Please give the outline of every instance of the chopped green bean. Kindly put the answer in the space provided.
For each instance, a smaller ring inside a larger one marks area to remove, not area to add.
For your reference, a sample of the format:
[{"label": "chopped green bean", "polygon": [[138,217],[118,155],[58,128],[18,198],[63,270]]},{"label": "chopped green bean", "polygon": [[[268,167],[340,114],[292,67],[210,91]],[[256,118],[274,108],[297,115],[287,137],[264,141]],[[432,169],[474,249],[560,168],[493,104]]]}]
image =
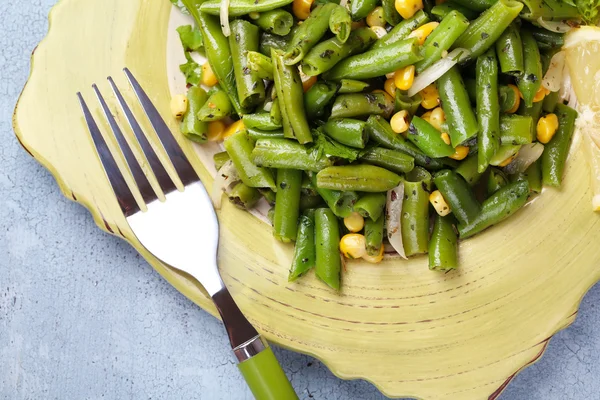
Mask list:
[{"label": "chopped green bean", "polygon": [[385,193],[365,193],[355,204],[353,209],[365,218],[369,218],[373,221],[378,220],[383,214],[386,204],[386,197]]},{"label": "chopped green bean", "polygon": [[277,169],[277,187],[274,218],[273,222],[274,230],[274,235],[277,240],[287,243],[296,240],[298,228],[298,223],[300,196],[303,173],[302,171],[290,169]]},{"label": "chopped green bean", "polygon": [[251,159],[251,155],[254,145],[253,141],[249,137],[246,131],[242,130],[237,132],[228,138],[224,143],[226,149],[237,170],[240,177],[245,184],[251,187],[263,188],[266,187],[276,191],[276,187],[275,182],[271,173],[268,169],[255,165]]},{"label": "chopped green bean", "polygon": [[412,171],[415,165],[414,158],[400,151],[378,147],[372,147],[360,153],[360,160],[363,162],[381,167],[393,172],[400,174]]},{"label": "chopped green bean", "polygon": [[341,260],[341,256],[339,250],[339,244],[340,238],[338,221],[331,209],[321,208],[315,211],[315,221],[316,265],[315,271],[318,278],[334,289],[339,290],[340,286]]},{"label": "chopped green bean", "polygon": [[458,238],[454,228],[451,216],[443,216],[436,215],[433,229],[429,246],[429,268],[432,270],[438,270],[445,271],[458,268],[458,263],[457,251],[458,249]]},{"label": "chopped green bean", "polygon": [[300,217],[299,222],[298,235],[296,243],[290,271],[288,279],[290,282],[295,281],[299,277],[303,275],[315,266],[316,262],[315,233],[315,214],[314,210],[306,210]]},{"label": "chopped green bean", "polygon": [[448,204],[457,220],[462,224],[468,224],[475,220],[480,211],[481,207],[468,184],[461,176],[450,170],[442,170],[435,174],[433,180],[436,186]]},{"label": "chopped green bean", "polygon": [[400,183],[401,177],[394,173],[383,168],[371,165],[349,165],[345,166],[336,166],[328,167],[320,171],[317,175],[317,187],[321,189],[326,189],[342,191],[384,192],[392,189]]},{"label": "chopped green bean", "polygon": [[341,118],[339,119],[330,119],[323,127],[324,132],[329,136],[339,142],[345,145],[356,148],[364,148],[368,139],[368,134],[365,128],[366,123],[364,121],[347,118]]},{"label": "chopped green bean", "polygon": [[431,175],[423,168],[417,167],[411,173],[407,174],[404,184],[404,199],[402,204],[401,223],[401,229],[402,241],[406,256],[411,256],[428,252],[429,230],[429,196],[431,189]]},{"label": "chopped green bean", "polygon": [[564,170],[566,159],[567,158],[574,130],[575,121],[577,117],[577,112],[568,106],[561,104],[557,104],[555,112],[559,121],[559,126],[554,136],[548,144],[546,145],[541,157],[542,173],[543,184],[547,186],[560,187]]}]

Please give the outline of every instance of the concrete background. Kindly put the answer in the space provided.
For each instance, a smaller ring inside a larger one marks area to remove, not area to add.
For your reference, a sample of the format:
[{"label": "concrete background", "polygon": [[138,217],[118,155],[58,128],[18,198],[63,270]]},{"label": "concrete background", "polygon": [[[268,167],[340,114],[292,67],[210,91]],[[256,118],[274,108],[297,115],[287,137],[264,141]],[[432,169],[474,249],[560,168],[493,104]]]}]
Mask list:
[{"label": "concrete background", "polygon": [[[11,123],[13,107],[28,75],[30,53],[47,31],[47,13],[56,0],[1,0],[0,8],[0,399],[188,399],[231,400],[252,399],[234,364],[223,329],[218,321],[193,305],[164,281],[126,243],[99,231],[84,208],[63,198],[50,174],[25,153],[14,138]],[[600,332],[600,311],[596,306],[600,300],[600,288],[596,287],[585,297],[576,324],[555,336],[542,360],[518,376],[503,394],[502,400],[600,399]],[[302,399],[384,399],[371,384],[361,381],[340,381],[319,362],[309,357],[278,349],[276,353]]]}]

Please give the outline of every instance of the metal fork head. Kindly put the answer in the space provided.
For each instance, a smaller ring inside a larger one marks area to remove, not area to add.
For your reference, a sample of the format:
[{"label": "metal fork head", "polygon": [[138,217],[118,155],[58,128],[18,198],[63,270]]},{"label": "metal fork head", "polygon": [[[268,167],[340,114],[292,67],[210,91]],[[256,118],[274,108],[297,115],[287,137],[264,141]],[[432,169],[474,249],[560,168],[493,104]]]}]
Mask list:
[{"label": "metal fork head", "polygon": [[129,70],[125,69],[125,74],[162,146],[184,187],[184,192],[179,191],[155,152],[141,126],[112,78],[108,78],[117,100],[152,171],[166,198],[166,202],[161,202],[132,151],[108,105],[97,86],[92,85],[101,107],[125,159],[128,171],[133,178],[147,207],[145,212],[140,208],[88,107],[81,94],[77,93],[90,134],[102,165],[120,206],[133,232],[144,247],[164,263],[188,273],[198,280],[211,295],[223,287],[216,264],[216,256],[219,236],[217,219],[210,199],[198,176],[165,122],[137,80]]}]

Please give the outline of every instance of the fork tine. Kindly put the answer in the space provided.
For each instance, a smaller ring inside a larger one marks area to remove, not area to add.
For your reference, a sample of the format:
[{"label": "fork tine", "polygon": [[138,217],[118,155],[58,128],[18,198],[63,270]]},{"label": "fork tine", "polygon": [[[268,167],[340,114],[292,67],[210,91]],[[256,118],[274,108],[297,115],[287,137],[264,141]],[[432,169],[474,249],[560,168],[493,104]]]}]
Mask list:
[{"label": "fork tine", "polygon": [[101,93],[96,84],[94,84],[93,88],[97,96],[106,117],[122,152],[124,156],[128,167],[135,181],[146,204],[156,200],[157,197],[146,176],[140,166],[124,136],[120,128],[107,105]]},{"label": "fork tine", "polygon": [[120,206],[125,216],[129,216],[139,211],[139,207],[116,163],[113,156],[104,139],[88,107],[81,94],[77,93],[78,98],[91,136],[95,146],[96,150],[104,169],[106,175],[111,185]]},{"label": "fork tine", "polygon": [[121,93],[112,78],[108,77],[109,82],[126,117],[138,141],[161,188],[165,194],[177,190],[175,185],[149,142],[143,131]]},{"label": "fork tine", "polygon": [[124,68],[124,71],[145,112],[171,161],[184,185],[189,184],[200,180],[189,161],[162,117],[137,80],[133,75],[128,68]]}]

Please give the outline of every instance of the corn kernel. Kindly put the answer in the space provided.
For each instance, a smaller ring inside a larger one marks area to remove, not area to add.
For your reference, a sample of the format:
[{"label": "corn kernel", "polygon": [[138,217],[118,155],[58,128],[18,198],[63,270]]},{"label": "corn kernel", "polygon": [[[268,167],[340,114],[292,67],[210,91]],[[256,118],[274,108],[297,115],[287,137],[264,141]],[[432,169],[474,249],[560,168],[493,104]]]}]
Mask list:
[{"label": "corn kernel", "polygon": [[188,100],[185,95],[179,94],[172,97],[170,104],[171,112],[175,118],[182,118],[188,108]]},{"label": "corn kernel", "polygon": [[508,87],[512,89],[515,93],[516,101],[514,106],[510,109],[506,111],[506,112],[511,114],[516,112],[518,109],[520,105],[520,100],[522,97],[522,95],[519,90],[517,86],[509,83]]},{"label": "corn kernel", "polygon": [[309,17],[311,10],[312,5],[314,0],[294,0],[292,6],[292,10],[294,15],[300,20],[305,20]]},{"label": "corn kernel", "polygon": [[373,26],[369,28],[376,34],[377,38],[381,38],[386,35],[387,35],[387,31],[384,27],[378,26]]},{"label": "corn kernel", "polygon": [[367,253],[365,253],[362,257],[362,259],[370,263],[375,263],[373,264],[379,263],[383,260],[384,256],[384,246],[382,245],[380,249],[378,254],[374,256],[372,256]]},{"label": "corn kernel", "polygon": [[222,138],[225,139],[240,131],[246,130],[243,120],[240,119],[229,126],[222,135]]},{"label": "corn kernel", "polygon": [[410,116],[407,110],[401,110],[392,116],[390,123],[393,131],[398,134],[406,132],[409,128],[409,118]]},{"label": "corn kernel", "polygon": [[383,7],[379,6],[373,9],[367,16],[365,20],[366,20],[366,24],[370,27],[376,26],[385,27],[386,23],[384,16]]},{"label": "corn kernel", "polygon": [[437,88],[434,83],[425,88],[420,92],[422,99],[421,105],[426,109],[433,109],[439,105],[439,94]]},{"label": "corn kernel", "polygon": [[260,13],[256,12],[250,12],[248,15],[250,19],[254,20],[258,20],[256,19],[260,18]]},{"label": "corn kernel", "polygon": [[541,86],[539,90],[536,93],[533,99],[533,103],[542,101],[549,92],[550,91],[542,86]]},{"label": "corn kernel", "polygon": [[408,38],[413,38],[413,37],[417,38],[420,45],[423,45],[428,36],[432,33],[433,30],[439,26],[439,22],[429,22],[414,30],[408,35]]},{"label": "corn kernel", "polygon": [[384,76],[386,76],[386,79],[394,79],[395,75],[395,71],[393,72],[388,73]]},{"label": "corn kernel", "polygon": [[302,79],[303,91],[306,92],[317,82],[317,76],[302,76]]},{"label": "corn kernel", "polygon": [[424,8],[422,0],[395,0],[395,7],[397,11],[404,19],[408,19],[412,17],[417,11]]},{"label": "corn kernel", "polygon": [[411,65],[396,71],[394,77],[394,82],[397,89],[404,90],[409,90],[412,85],[414,81],[415,71],[415,65]]},{"label": "corn kernel", "polygon": [[384,89],[386,93],[395,98],[396,87],[393,79],[389,78],[391,79],[387,79],[384,84]]},{"label": "corn kernel", "polygon": [[436,128],[437,130],[441,131],[441,128],[442,124],[445,120],[445,114],[442,108],[438,107],[431,111],[431,115],[429,119],[430,124]]},{"label": "corn kernel", "polygon": [[363,229],[365,224],[364,219],[358,212],[352,212],[349,216],[344,218],[344,224],[349,231],[354,233],[359,232]]},{"label": "corn kernel", "polygon": [[431,111],[427,111],[421,115],[421,119],[422,119],[430,123],[430,118],[432,113]]},{"label": "corn kernel", "polygon": [[366,241],[364,235],[355,233],[350,233],[352,234],[347,234],[341,238],[340,243],[340,250],[346,258],[358,259],[366,255]]},{"label": "corn kernel", "polygon": [[539,142],[545,144],[549,143],[555,134],[559,126],[559,122],[556,114],[552,113],[538,119],[536,130],[537,132],[537,138]]},{"label": "corn kernel", "polygon": [[212,121],[208,123],[208,136],[207,134],[208,141],[213,141],[213,142],[221,140],[223,135],[227,128],[226,127],[225,123],[219,120],[217,121]]},{"label": "corn kernel", "polygon": [[513,161],[514,161],[517,156],[518,153],[508,158],[498,165],[500,167],[505,167],[511,163]]},{"label": "corn kernel", "polygon": [[211,67],[208,61],[203,64],[202,69],[202,74],[201,76],[202,84],[207,85],[205,86],[211,87],[215,86],[218,82],[218,80]]},{"label": "corn kernel", "polygon": [[457,146],[455,149],[455,153],[449,157],[456,160],[462,160],[466,158],[469,152],[469,147],[465,146]]},{"label": "corn kernel", "polygon": [[430,194],[429,199],[430,203],[432,204],[439,216],[444,216],[448,215],[451,211],[450,207],[439,190],[436,190]]},{"label": "corn kernel", "polygon": [[441,135],[441,139],[448,145],[452,144],[451,143],[451,140],[448,133],[444,132]]}]

